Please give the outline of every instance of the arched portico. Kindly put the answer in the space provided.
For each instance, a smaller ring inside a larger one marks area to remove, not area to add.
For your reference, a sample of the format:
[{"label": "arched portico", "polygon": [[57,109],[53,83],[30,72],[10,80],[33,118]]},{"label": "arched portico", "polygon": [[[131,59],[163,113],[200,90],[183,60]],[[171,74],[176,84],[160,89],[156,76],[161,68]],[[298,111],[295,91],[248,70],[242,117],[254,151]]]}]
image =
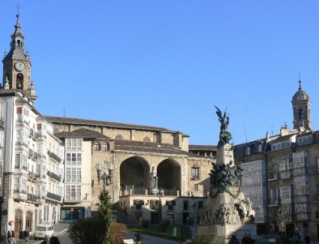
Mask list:
[{"label": "arched portico", "polygon": [[158,188],[161,189],[173,189],[181,191],[181,168],[179,164],[175,160],[171,159],[166,159],[159,164],[157,168],[158,184]]},{"label": "arched portico", "polygon": [[138,188],[145,189],[143,188],[148,189],[149,187],[149,176],[150,168],[149,164],[144,158],[135,156],[127,159],[122,162],[120,166],[120,180],[121,190],[130,190],[133,186],[136,190]]}]

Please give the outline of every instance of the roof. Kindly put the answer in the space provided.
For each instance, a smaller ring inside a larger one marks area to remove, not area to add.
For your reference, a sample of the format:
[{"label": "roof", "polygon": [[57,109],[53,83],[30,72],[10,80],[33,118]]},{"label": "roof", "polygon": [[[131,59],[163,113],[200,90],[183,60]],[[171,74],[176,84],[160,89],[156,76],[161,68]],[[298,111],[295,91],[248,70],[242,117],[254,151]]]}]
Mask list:
[{"label": "roof", "polygon": [[284,136],[280,136],[277,138],[271,141],[268,142],[271,144],[276,142],[285,141],[286,141],[290,138],[297,135],[297,133],[293,133],[293,134],[286,135]]},{"label": "roof", "polygon": [[189,150],[204,151],[217,151],[217,146],[213,145],[189,145]]},{"label": "roof", "polygon": [[81,128],[82,129],[75,130],[71,132],[66,132],[68,131],[63,132],[55,133],[55,136],[59,138],[77,138],[94,139],[96,138],[101,139],[107,139],[111,140],[112,139],[98,132],[92,130]]},{"label": "roof", "polygon": [[45,116],[51,123],[58,124],[65,124],[80,125],[99,126],[112,128],[125,129],[145,130],[150,131],[175,132],[169,130],[165,128],[159,127],[146,126],[142,125],[128,124],[112,122],[96,120],[83,119],[73,118],[60,117],[50,116]]},{"label": "roof", "polygon": [[309,95],[302,89],[301,85],[301,81],[299,81],[299,86],[298,90],[294,95],[292,99],[292,101],[308,100],[309,100]]},{"label": "roof", "polygon": [[162,144],[151,142],[134,141],[122,140],[116,140],[115,142],[115,146],[114,150],[119,150],[130,151],[155,153],[180,155],[184,155],[190,157],[202,158],[206,158],[207,159],[206,157],[195,154],[179,149],[179,148],[169,144]]}]

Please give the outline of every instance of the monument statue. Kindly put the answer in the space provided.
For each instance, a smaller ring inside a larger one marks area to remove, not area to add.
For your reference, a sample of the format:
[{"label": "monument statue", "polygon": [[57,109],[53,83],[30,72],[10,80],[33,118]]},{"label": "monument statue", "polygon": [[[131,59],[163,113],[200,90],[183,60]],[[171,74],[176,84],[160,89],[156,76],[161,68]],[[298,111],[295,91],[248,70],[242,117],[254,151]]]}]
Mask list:
[{"label": "monument statue", "polygon": [[153,194],[157,194],[158,192],[158,176],[156,174],[154,166],[152,166],[152,169],[150,175],[150,193]]},{"label": "monument statue", "polygon": [[220,127],[220,131],[219,138],[218,147],[220,147],[228,143],[232,139],[232,135],[231,134],[228,130],[229,121],[229,117],[226,112],[226,109],[224,113],[224,115],[219,108],[215,106],[216,110],[217,109],[216,113],[218,116],[220,124],[221,123]]},{"label": "monument statue", "polygon": [[218,142],[216,162],[212,164],[213,168],[209,174],[210,176],[210,193],[208,197],[207,206],[198,213],[198,234],[200,238],[208,239],[211,244],[227,244],[233,234],[241,239],[244,234],[251,234],[254,238],[256,234],[256,227],[254,223],[255,212],[252,207],[252,203],[248,197],[247,199],[241,189],[241,179],[243,175],[243,168],[238,164],[234,163],[233,146],[228,143],[232,138],[231,134],[228,130],[229,121],[229,117],[226,112],[222,113],[220,109],[215,106],[217,110],[216,113],[221,124],[220,129],[219,142]]}]

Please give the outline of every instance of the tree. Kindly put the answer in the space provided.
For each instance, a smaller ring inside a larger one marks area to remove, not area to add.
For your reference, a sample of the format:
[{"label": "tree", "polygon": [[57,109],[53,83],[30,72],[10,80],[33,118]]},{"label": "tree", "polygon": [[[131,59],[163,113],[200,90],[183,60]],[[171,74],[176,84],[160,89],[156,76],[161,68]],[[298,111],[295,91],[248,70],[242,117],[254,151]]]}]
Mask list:
[{"label": "tree", "polygon": [[[112,220],[112,216],[111,205],[110,197],[107,191],[102,191],[99,196],[100,204],[98,209],[99,211],[99,218],[91,218],[79,219],[69,226],[68,233],[72,243],[79,244],[86,244],[91,243],[98,244],[115,243],[113,242],[108,242],[109,236],[109,232]],[[119,237],[119,233],[123,233],[123,228],[115,235]]]},{"label": "tree", "polygon": [[104,219],[105,220],[107,229],[109,229],[110,226],[112,222],[112,213],[111,209],[112,203],[111,205],[110,197],[108,191],[105,190],[101,192],[99,196],[100,204],[98,210],[100,214],[100,217]]}]

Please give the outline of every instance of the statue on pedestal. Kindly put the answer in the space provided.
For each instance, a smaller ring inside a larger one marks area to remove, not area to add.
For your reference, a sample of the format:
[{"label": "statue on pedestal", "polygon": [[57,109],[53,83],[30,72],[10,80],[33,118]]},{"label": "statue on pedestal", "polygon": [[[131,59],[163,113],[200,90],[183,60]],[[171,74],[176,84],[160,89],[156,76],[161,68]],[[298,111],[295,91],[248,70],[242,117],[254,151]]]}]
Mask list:
[{"label": "statue on pedestal", "polygon": [[154,166],[152,166],[152,170],[150,174],[150,193],[153,194],[157,194],[158,192],[158,178],[156,174]]}]

